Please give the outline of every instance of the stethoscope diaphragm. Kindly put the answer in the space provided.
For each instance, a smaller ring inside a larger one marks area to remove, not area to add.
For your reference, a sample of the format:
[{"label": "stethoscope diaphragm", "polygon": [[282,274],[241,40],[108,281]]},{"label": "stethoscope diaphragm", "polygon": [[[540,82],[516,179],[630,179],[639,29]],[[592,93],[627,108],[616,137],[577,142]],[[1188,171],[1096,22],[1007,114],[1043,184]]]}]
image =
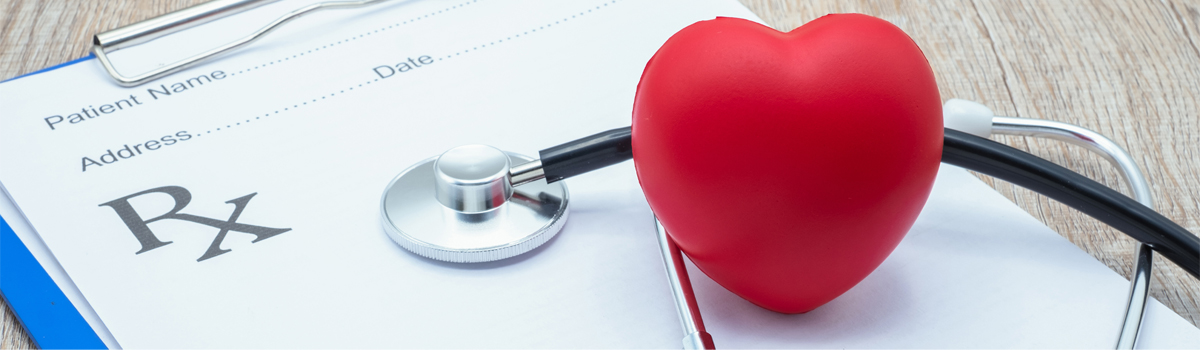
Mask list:
[{"label": "stethoscope diaphragm", "polygon": [[511,165],[530,162],[532,158],[480,145],[469,145],[454,148],[439,156],[422,161],[406,169],[393,179],[385,189],[381,202],[382,223],[389,237],[405,249],[426,258],[457,263],[489,262],[519,255],[541,246],[561,230],[567,218],[569,196],[565,183],[530,182],[517,187],[513,187],[510,172]]}]

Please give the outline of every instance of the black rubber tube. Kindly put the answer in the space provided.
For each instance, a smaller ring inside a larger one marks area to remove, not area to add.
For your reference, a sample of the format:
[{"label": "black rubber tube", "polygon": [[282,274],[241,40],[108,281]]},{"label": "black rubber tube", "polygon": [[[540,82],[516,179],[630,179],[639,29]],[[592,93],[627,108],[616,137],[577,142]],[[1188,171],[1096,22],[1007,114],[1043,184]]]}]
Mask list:
[{"label": "black rubber tube", "polygon": [[[1033,155],[993,141],[946,128],[941,162],[972,170],[1001,179],[1037,192],[1065,204],[1115,228],[1145,244],[1180,266],[1195,277],[1200,278],[1200,239],[1182,227],[1136,201],[1086,177]],[[631,127],[624,127],[607,131],[540,151],[541,161],[547,182],[553,182],[632,159]]]},{"label": "black rubber tube", "polygon": [[1021,186],[1063,203],[1119,230],[1145,244],[1180,266],[1195,277],[1200,278],[1200,238],[1160,214],[1130,198],[1079,174],[1033,155],[987,139],[945,128],[942,162],[972,170]]},{"label": "black rubber tube", "polygon": [[577,175],[619,163],[633,158],[631,141],[632,133],[631,127],[624,127],[603,132],[543,150],[539,154],[546,181],[552,183]]}]

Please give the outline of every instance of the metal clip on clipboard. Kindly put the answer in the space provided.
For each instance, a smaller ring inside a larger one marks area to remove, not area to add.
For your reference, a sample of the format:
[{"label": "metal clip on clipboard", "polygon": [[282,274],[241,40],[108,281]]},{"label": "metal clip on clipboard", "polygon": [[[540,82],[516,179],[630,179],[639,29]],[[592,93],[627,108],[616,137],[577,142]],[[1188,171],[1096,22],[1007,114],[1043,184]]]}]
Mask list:
[{"label": "metal clip on clipboard", "polygon": [[224,45],[142,74],[134,76],[125,76],[117,71],[107,56],[109,52],[151,41],[160,37],[277,1],[278,0],[214,0],[122,27],[97,34],[93,38],[92,52],[111,77],[120,85],[128,87],[139,85],[190,67],[211,58],[256,41],[285,23],[321,9],[352,8],[375,4],[386,0],[337,1],[317,3],[295,10],[280,17],[252,34]]}]

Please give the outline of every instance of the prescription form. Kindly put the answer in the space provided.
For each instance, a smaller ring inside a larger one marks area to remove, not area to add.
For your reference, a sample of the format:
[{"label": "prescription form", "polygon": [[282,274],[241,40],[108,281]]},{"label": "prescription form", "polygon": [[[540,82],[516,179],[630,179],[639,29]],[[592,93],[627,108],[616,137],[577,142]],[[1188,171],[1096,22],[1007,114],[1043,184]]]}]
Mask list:
[{"label": "prescription form", "polygon": [[[10,200],[0,211],[110,347],[142,348],[321,347],[678,348],[682,334],[663,270],[652,219],[629,162],[569,180],[571,217],[559,236],[527,255],[491,263],[464,265],[425,260],[393,244],[380,226],[379,199],[388,181],[406,167],[458,145],[482,143],[529,155],[544,147],[629,124],[634,92],[644,63],[671,34],[693,22],[723,15],[761,21],[735,1],[526,1],[462,0],[393,2],[355,10],[328,11],[309,16],[231,54],[138,87],[117,87],[93,59],[0,84],[0,181]],[[926,209],[898,249],[862,283],[827,305],[805,315],[782,315],[751,306],[689,266],[705,321],[719,348],[867,347],[1110,347],[1124,310],[1127,282],[959,168],[943,166]],[[118,69],[129,74],[154,68],[238,37],[309,1],[282,1],[111,54]],[[1150,303],[1141,343],[1145,347],[1193,347],[1200,342],[1200,331],[1156,301]]]}]

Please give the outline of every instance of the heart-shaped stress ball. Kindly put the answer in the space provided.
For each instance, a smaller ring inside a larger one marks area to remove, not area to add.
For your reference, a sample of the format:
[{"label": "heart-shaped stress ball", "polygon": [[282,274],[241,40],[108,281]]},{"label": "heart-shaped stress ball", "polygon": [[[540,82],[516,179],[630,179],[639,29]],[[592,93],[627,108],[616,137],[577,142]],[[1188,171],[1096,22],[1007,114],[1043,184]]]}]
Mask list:
[{"label": "heart-shaped stress ball", "polygon": [[864,14],[827,15],[785,34],[743,19],[719,18],[690,25],[671,37],[647,64],[637,90],[633,116],[633,154],[638,177],[649,204],[674,241],[704,273],[729,290],[759,306],[782,313],[805,313],[839,296],[865,278],[890,254],[913,224],[930,193],[940,162],[943,132],[939,94],[931,68],[914,41],[893,24]]}]

